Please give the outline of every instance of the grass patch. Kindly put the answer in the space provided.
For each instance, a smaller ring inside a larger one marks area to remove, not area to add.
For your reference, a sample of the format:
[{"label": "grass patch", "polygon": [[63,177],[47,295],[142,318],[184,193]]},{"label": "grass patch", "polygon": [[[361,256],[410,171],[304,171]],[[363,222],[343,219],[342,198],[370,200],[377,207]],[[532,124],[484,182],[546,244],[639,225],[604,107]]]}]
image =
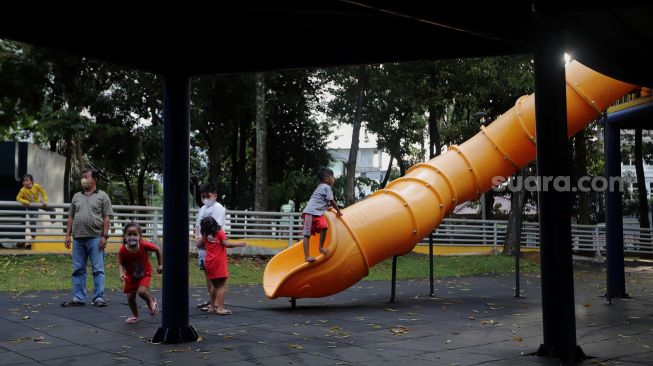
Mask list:
[{"label": "grass patch", "polygon": [[[0,291],[66,290],[71,288],[71,257],[67,255],[0,255]],[[509,273],[514,271],[514,258],[502,256],[447,256],[435,258],[435,276],[440,277]],[[242,284],[261,285],[263,272],[269,257],[248,257],[234,256],[229,258],[230,284]],[[429,274],[428,256],[412,253],[398,258],[397,275],[398,279],[427,279]],[[116,254],[107,254],[105,258],[105,285],[107,289],[122,289],[118,274]],[[372,268],[366,280],[391,280],[391,258]],[[196,257],[192,256],[189,260],[189,286],[205,286],[204,272],[198,270]],[[539,265],[531,261],[522,260],[522,269],[525,273],[539,270]],[[154,288],[161,288],[162,276],[154,274],[150,285]],[[87,289],[92,289],[92,273],[89,265],[87,272]],[[156,258],[152,257],[151,264],[156,265]]]},{"label": "grass patch", "polygon": [[[497,255],[495,256],[436,256],[434,259],[434,265],[435,277],[452,277],[476,275],[509,273],[514,272],[515,258],[510,256]],[[411,253],[397,258],[397,279],[411,279],[428,278],[429,274],[429,266],[428,255]],[[371,280],[391,280],[392,259],[390,258],[378,264],[370,269],[370,272],[366,279]],[[522,272],[530,272],[539,271],[539,264],[528,260],[522,260],[520,264]]]}]

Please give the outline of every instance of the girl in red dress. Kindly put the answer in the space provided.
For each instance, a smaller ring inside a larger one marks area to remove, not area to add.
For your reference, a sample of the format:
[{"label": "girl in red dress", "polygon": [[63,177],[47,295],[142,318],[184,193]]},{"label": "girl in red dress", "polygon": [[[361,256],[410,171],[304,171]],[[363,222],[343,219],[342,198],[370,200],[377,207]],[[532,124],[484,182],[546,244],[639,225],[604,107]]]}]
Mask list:
[{"label": "girl in red dress", "polygon": [[140,296],[147,304],[151,316],[157,315],[159,311],[158,303],[155,297],[149,293],[149,288],[152,272],[152,268],[149,259],[149,252],[155,252],[157,257],[157,273],[162,274],[162,253],[159,247],[149,242],[142,240],[142,231],[138,223],[130,222],[123,227],[123,246],[120,247],[119,254],[119,272],[121,280],[124,285],[124,291],[127,295],[128,303],[133,315],[127,318],[126,323],[133,324],[139,322],[138,313],[138,308],[136,302],[136,295]]},{"label": "girl in red dress", "polygon": [[222,315],[228,315],[233,313],[229,310],[224,308],[224,300],[226,289],[226,283],[229,276],[227,268],[227,255],[226,248],[242,247],[246,246],[246,242],[229,242],[223,230],[213,217],[209,216],[200,221],[200,232],[202,237],[197,242],[197,247],[206,250],[205,263],[205,269],[206,277],[211,280],[212,286],[210,292],[210,303],[208,311]]}]

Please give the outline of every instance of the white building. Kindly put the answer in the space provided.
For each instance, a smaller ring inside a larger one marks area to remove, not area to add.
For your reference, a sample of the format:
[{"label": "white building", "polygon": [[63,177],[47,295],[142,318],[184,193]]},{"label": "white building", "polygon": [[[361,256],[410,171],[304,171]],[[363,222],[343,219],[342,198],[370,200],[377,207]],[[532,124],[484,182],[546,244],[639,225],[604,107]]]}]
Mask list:
[{"label": "white building", "polygon": [[[389,154],[379,150],[376,145],[376,136],[370,133],[367,133],[365,129],[361,128],[359,148],[357,155],[357,160],[355,177],[366,177],[381,182],[385,176],[390,159]],[[346,164],[349,158],[352,128],[350,125],[342,125],[340,129],[331,134],[328,151],[333,160],[334,160],[330,166],[337,178],[346,174]],[[359,197],[371,194],[371,187],[366,187],[361,191],[355,192]]]},{"label": "white building", "polygon": [[[632,158],[634,156],[622,156],[621,168],[622,176],[624,179],[624,188],[631,193],[636,194],[638,186],[638,182],[636,180],[636,171]],[[648,197],[653,197],[653,166],[649,164],[648,166],[644,160],[644,168],[645,184],[648,195]],[[625,130],[621,130],[621,142],[622,146],[634,144],[634,130]],[[643,130],[642,139],[644,144],[653,143],[651,131],[647,130]]]}]

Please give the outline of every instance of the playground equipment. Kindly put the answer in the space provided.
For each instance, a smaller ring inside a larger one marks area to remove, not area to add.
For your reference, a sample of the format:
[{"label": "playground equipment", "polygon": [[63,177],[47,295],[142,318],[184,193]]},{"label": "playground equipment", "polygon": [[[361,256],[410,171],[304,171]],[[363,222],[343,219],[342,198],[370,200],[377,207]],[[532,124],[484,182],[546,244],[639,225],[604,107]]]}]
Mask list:
[{"label": "playground equipment", "polygon": [[[320,297],[332,295],[348,288],[367,275],[370,267],[388,258],[410,252],[417,243],[434,229],[458,204],[479,198],[482,193],[491,189],[497,177],[508,177],[535,158],[535,98],[533,94],[520,97],[512,108],[469,140],[458,146],[450,146],[447,152],[427,162],[417,164],[409,169],[406,175],[395,180],[369,198],[344,209],[341,218],[330,212],[325,213],[329,229],[324,245],[330,249],[327,255],[318,255],[317,235],[310,238],[311,255],[318,257],[315,262],[305,263],[301,241],[273,257],[266,267],[263,279],[265,295],[270,298],[284,297],[297,298]],[[610,78],[573,61],[567,66],[566,77],[568,136],[573,136],[601,114],[610,104],[639,87]]]}]

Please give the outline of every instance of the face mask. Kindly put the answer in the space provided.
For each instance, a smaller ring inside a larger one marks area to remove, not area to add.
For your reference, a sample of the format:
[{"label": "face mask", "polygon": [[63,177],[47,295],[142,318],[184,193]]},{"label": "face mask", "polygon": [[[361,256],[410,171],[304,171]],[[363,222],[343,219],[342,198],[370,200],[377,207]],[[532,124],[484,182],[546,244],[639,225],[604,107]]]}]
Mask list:
[{"label": "face mask", "polygon": [[209,206],[215,203],[215,200],[214,199],[204,198],[203,200],[202,198],[202,203],[205,205]]},{"label": "face mask", "polygon": [[92,182],[86,178],[82,178],[81,180],[81,184],[84,189],[89,188],[92,184]]},{"label": "face mask", "polygon": [[126,237],[125,240],[127,245],[131,247],[138,245],[139,239],[138,237]]}]

